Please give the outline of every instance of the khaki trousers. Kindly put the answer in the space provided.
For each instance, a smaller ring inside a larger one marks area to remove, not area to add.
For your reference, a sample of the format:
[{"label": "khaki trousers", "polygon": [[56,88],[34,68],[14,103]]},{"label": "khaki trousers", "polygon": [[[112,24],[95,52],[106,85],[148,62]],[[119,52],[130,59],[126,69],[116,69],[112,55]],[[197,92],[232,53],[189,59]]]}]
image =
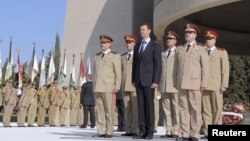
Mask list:
[{"label": "khaki trousers", "polygon": [[39,107],[38,110],[38,125],[43,126],[45,122],[46,110],[45,108],[41,107]]},{"label": "khaki trousers", "polygon": [[10,126],[10,122],[12,113],[13,113],[14,105],[10,105],[8,104],[4,106],[3,121],[3,126]]},{"label": "khaki trousers", "polygon": [[83,107],[81,104],[80,107],[78,110],[78,125],[83,125],[84,118],[83,114],[84,116],[84,112]]},{"label": "khaki trousers", "polygon": [[116,100],[117,99],[113,99],[112,93],[101,93],[99,92],[94,94],[95,96],[95,100],[96,104],[95,109],[96,120],[96,124],[98,132],[99,135],[108,134],[108,135],[112,135],[114,126],[113,125],[113,117],[115,105],[113,105],[114,100]]},{"label": "khaki trousers", "polygon": [[154,130],[157,130],[159,121],[159,101],[156,97],[156,94],[154,100],[154,121],[155,119],[154,126]]},{"label": "khaki trousers", "polygon": [[65,125],[66,123],[65,118],[66,120],[66,114],[68,110],[68,108],[62,108],[64,107],[60,108],[59,113],[59,125]]},{"label": "khaki trousers", "polygon": [[55,120],[57,112],[57,110],[58,106],[56,105],[50,105],[49,108],[49,125],[55,125]]},{"label": "khaki trousers", "polygon": [[124,92],[123,95],[124,104],[125,108],[125,121],[126,133],[137,133],[137,134],[139,133],[138,120],[138,104],[137,99],[136,92]]},{"label": "khaki trousers", "polygon": [[218,91],[214,91],[207,90],[203,91],[202,102],[202,113],[204,124],[204,131],[205,135],[208,135],[208,125],[212,125],[211,124],[215,125],[222,124],[222,117],[223,99],[223,93],[222,95],[218,89]]},{"label": "khaki trousers", "polygon": [[166,135],[179,135],[180,124],[179,113],[178,93],[163,93],[161,96],[162,103],[164,114],[164,124],[166,131]]},{"label": "khaki trousers", "polygon": [[35,120],[37,113],[37,105],[33,105],[31,104],[28,109],[28,116],[27,114],[28,120],[28,125],[34,125],[32,124],[36,121]]},{"label": "khaki trousers", "polygon": [[70,111],[70,125],[71,125],[75,126],[76,124],[76,116],[79,108],[72,108]]},{"label": "khaki trousers", "polygon": [[18,112],[17,123],[18,126],[24,126],[26,115],[27,117],[27,107],[20,107]]},{"label": "khaki trousers", "polygon": [[194,90],[180,89],[179,92],[179,107],[180,113],[179,111],[180,117],[180,121],[181,133],[182,137],[188,137],[186,138],[192,137],[199,138],[201,125],[202,121],[201,112],[201,92],[198,90]]}]

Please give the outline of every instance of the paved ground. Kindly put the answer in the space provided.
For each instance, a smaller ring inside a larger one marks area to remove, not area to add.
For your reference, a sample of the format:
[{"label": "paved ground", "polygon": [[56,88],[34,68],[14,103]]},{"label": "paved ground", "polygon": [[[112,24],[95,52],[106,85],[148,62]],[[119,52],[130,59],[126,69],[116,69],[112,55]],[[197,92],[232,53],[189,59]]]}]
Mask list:
[{"label": "paved ground", "polygon": [[[91,137],[96,134],[96,129],[86,128],[88,129],[81,129],[77,127],[27,127],[19,128],[21,127],[16,127],[16,123],[12,123],[11,125],[15,127],[7,128],[2,127],[2,123],[0,123],[0,141],[80,141],[78,140],[87,141],[110,140],[115,141],[136,141],[129,137],[125,137],[121,136],[121,133],[115,132],[113,138],[109,139],[96,137]],[[176,139],[162,139],[161,140],[160,135],[164,135],[165,131],[164,127],[160,126],[157,132],[154,136],[154,141],[173,141]]]}]

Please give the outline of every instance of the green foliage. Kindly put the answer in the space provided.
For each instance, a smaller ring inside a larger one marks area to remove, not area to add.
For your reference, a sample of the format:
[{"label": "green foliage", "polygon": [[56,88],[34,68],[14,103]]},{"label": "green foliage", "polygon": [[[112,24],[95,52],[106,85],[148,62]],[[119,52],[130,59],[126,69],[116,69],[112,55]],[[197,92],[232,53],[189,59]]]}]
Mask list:
[{"label": "green foliage", "polygon": [[232,104],[240,102],[242,102],[247,105],[249,105],[250,101],[249,96],[250,98],[250,89],[249,85],[250,79],[250,57],[236,56],[229,56],[230,66],[230,67],[229,86],[227,90],[224,95],[224,103],[228,103]]}]

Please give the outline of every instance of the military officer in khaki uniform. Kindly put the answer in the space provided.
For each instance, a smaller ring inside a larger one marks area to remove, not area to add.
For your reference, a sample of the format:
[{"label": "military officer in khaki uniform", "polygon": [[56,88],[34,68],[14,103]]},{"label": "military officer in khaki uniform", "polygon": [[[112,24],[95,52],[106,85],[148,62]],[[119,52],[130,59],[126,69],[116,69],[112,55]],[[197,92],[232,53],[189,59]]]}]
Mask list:
[{"label": "military officer in khaki uniform", "polygon": [[176,75],[175,77],[173,71],[175,59],[176,49],[176,45],[178,40],[178,36],[175,32],[171,31],[170,30],[165,38],[165,42],[166,44],[165,48],[162,52],[162,71],[160,83],[160,90],[162,103],[164,114],[164,121],[165,125],[164,126],[166,130],[166,131],[165,135],[161,136],[161,138],[176,137],[180,136],[179,135],[180,122],[179,121],[179,111],[178,94],[178,90],[174,87],[173,80],[174,79],[176,79]]},{"label": "military officer in khaki uniform", "polygon": [[59,103],[59,99],[58,92],[59,91],[57,87],[57,80],[54,80],[54,81],[49,90],[49,104],[50,102],[49,111],[49,125],[52,127],[56,126],[55,125],[55,120],[56,116]]},{"label": "military officer in khaki uniform", "polygon": [[38,91],[38,126],[40,127],[44,127],[45,118],[47,109],[49,108],[49,97],[47,89],[47,85],[45,85],[41,87]]},{"label": "military officer in khaki uniform", "polygon": [[115,93],[119,90],[120,90],[121,84],[121,58],[119,53],[112,51],[111,50],[112,38],[106,35],[102,35],[98,38],[100,39],[100,44],[101,52],[96,54],[94,64],[94,78],[93,76],[94,84],[94,91],[96,106],[95,105],[96,122],[98,133],[99,136],[102,137],[111,138],[113,133],[113,117],[115,105],[113,105],[114,101],[116,100],[114,96],[111,96]]},{"label": "military officer in khaki uniform", "polygon": [[191,137],[193,141],[199,140],[200,130],[201,125],[202,121],[201,110],[201,101],[202,95],[201,93],[207,85],[209,66],[208,56],[206,51],[204,47],[196,43],[196,38],[199,30],[198,27],[192,24],[186,24],[185,35],[186,44],[177,48],[175,58],[174,73],[176,73],[174,82],[174,86],[178,89],[180,117],[181,137],[177,139],[180,141],[187,141]]},{"label": "military officer in khaki uniform", "polygon": [[25,119],[27,114],[27,110],[29,106],[29,97],[27,89],[28,85],[29,84],[23,83],[23,88],[21,97],[19,101],[18,102],[18,115],[17,126],[20,127],[25,127],[24,122],[25,124]]},{"label": "military officer in khaki uniform", "polygon": [[2,93],[2,84],[0,84],[0,112],[1,112],[3,108],[3,104]]},{"label": "military officer in khaki uniform", "polygon": [[13,110],[17,103],[17,90],[12,86],[13,82],[11,79],[9,79],[6,85],[2,90],[3,102],[4,107],[3,120],[3,126],[6,127],[11,127],[10,124],[11,116],[13,112]]},{"label": "military officer in khaki uniform", "polygon": [[63,88],[63,91],[59,93],[59,114],[60,112],[59,119],[59,125],[61,126],[65,126],[65,124],[66,114],[68,110],[70,102],[70,96],[67,90],[68,87],[66,86],[61,87]]},{"label": "military officer in khaki uniform", "polygon": [[28,114],[27,116],[28,120],[28,126],[30,127],[34,127],[33,122],[34,124],[37,114],[37,95],[36,84],[34,81],[29,88],[28,86],[29,103]]},{"label": "military officer in khaki uniform", "polygon": [[208,84],[204,91],[203,92],[202,100],[203,108],[202,113],[204,122],[205,136],[202,138],[206,139],[208,134],[208,125],[212,125],[211,124],[215,125],[222,124],[222,119],[223,97],[223,93],[226,89],[228,87],[229,77],[229,63],[227,51],[223,48],[217,48],[215,45],[218,38],[218,33],[214,31],[209,30],[205,32],[205,41],[209,58],[209,71]]},{"label": "military officer in khaki uniform", "polygon": [[138,105],[137,100],[135,87],[132,84],[132,71],[133,55],[133,51],[136,44],[137,39],[136,38],[134,35],[125,35],[124,38],[128,52],[125,53],[121,55],[122,61],[122,90],[124,103],[125,109],[125,129],[126,133],[121,135],[124,136],[132,136],[139,133],[138,120]]},{"label": "military officer in khaki uniform", "polygon": [[76,126],[76,116],[80,106],[80,92],[78,90],[77,86],[74,86],[72,92],[71,90],[70,99],[70,126]]}]

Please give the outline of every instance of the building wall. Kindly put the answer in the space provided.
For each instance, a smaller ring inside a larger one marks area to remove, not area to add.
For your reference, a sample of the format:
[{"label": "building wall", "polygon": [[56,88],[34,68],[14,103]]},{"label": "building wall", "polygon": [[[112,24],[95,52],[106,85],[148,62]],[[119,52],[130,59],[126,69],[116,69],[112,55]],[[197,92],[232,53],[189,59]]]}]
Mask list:
[{"label": "building wall", "polygon": [[131,34],[133,29],[132,25],[133,15],[132,17],[133,5],[133,0],[95,0],[91,1],[79,0],[67,0],[67,3],[64,30],[62,44],[63,51],[66,47],[67,69],[67,78],[64,85],[68,85],[71,66],[72,66],[72,55],[75,54],[76,55],[75,59],[76,77],[79,78],[80,53],[83,53],[84,59],[84,63],[86,64],[87,59],[89,56],[93,67],[93,60],[96,53],[100,52],[99,43],[99,35],[104,34],[108,35],[114,39],[112,49],[121,53],[125,51],[125,44],[123,40],[124,34]]}]

